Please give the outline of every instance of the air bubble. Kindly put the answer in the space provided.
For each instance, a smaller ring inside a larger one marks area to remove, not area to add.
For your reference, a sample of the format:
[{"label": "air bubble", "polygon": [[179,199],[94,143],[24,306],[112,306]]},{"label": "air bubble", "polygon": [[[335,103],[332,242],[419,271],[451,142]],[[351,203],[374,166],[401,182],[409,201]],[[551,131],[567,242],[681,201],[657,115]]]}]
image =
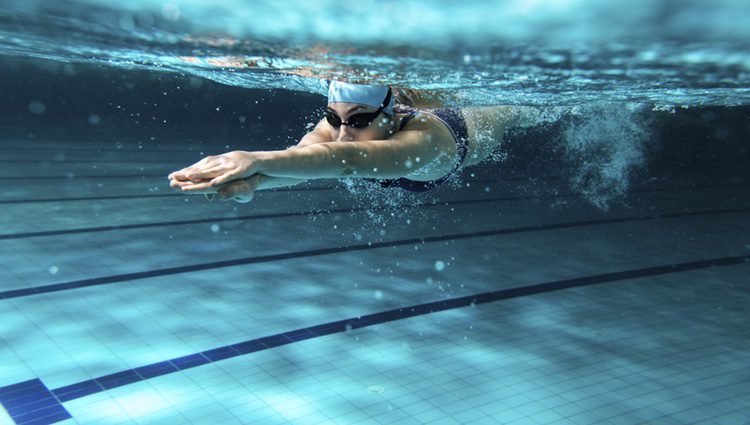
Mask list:
[{"label": "air bubble", "polygon": [[444,270],[446,266],[445,262],[441,260],[439,260],[435,262],[434,267],[436,271],[440,272]]},{"label": "air bubble", "polygon": [[28,108],[29,112],[33,114],[39,115],[43,114],[46,110],[46,106],[41,102],[37,101],[33,101],[29,103]]},{"label": "air bubble", "polygon": [[384,392],[384,388],[383,387],[378,385],[376,385],[368,387],[368,392],[375,394],[381,394]]}]

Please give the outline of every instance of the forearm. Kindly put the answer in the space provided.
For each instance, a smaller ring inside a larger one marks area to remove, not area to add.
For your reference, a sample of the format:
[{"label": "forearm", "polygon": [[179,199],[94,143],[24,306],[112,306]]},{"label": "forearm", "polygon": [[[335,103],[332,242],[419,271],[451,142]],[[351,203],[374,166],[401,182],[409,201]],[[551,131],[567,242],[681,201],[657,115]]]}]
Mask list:
[{"label": "forearm", "polygon": [[332,149],[326,142],[303,147],[279,151],[272,151],[258,152],[260,160],[260,173],[271,177],[298,178],[305,179],[339,177],[347,174],[347,163],[348,153],[340,152],[344,149]]},{"label": "forearm", "polygon": [[270,176],[264,175],[257,175],[258,180],[259,182],[256,190],[262,190],[293,186],[302,183],[306,181],[306,179],[293,178],[277,177]]},{"label": "forearm", "polygon": [[409,172],[409,167],[404,162],[415,155],[408,149],[399,148],[389,141],[367,141],[365,142],[339,142],[321,143],[299,148],[280,151],[257,152],[260,162],[259,173],[269,176],[301,179],[355,177],[389,178],[402,176]]}]

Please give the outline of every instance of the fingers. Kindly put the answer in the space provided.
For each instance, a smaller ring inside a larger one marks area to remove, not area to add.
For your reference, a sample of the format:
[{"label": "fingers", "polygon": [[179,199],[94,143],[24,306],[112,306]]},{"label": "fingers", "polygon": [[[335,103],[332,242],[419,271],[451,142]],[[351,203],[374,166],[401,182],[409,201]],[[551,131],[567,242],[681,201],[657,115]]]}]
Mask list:
[{"label": "fingers", "polygon": [[210,182],[192,182],[183,184],[178,187],[183,193],[195,194],[216,193],[217,189],[210,184]]},{"label": "fingers", "polygon": [[242,180],[248,172],[252,161],[243,160],[247,153],[241,152],[230,152],[222,155],[206,157],[190,166],[171,173],[168,176],[170,187],[181,191],[187,194],[205,194],[210,201],[209,195],[216,194],[221,200],[234,200],[240,202],[249,202],[253,197],[254,191],[257,185]]},{"label": "fingers", "polygon": [[211,180],[211,184],[217,186],[231,181],[237,178],[240,173],[239,169],[235,168],[226,172],[222,175],[216,176]]},{"label": "fingers", "polygon": [[257,166],[256,161],[250,153],[237,151],[238,152],[231,152],[216,156],[209,156],[188,167],[169,174],[168,178],[172,181],[186,182],[195,181],[211,180],[213,185],[218,185],[241,179],[255,173]]},{"label": "fingers", "polygon": [[202,181],[180,180],[175,179],[171,180],[170,180],[169,184],[171,188],[176,189],[181,189],[184,187],[188,187],[192,186],[196,184],[204,183],[208,183],[207,179]]},{"label": "fingers", "polygon": [[189,180],[185,174],[185,170],[187,170],[188,169],[183,169],[181,170],[175,171],[169,174],[167,177],[170,180],[188,181]]},{"label": "fingers", "polygon": [[234,169],[225,164],[219,164],[207,168],[201,169],[197,169],[191,172],[185,173],[189,180],[209,180],[225,174],[226,173]]},{"label": "fingers", "polygon": [[173,172],[168,175],[168,179],[185,181],[192,180],[197,180],[198,178],[194,177],[196,173],[202,172],[210,168],[216,167],[221,161],[215,156],[208,156],[189,166],[177,171]]},{"label": "fingers", "polygon": [[217,166],[209,169],[197,171],[176,172],[169,175],[170,184],[173,188],[176,183],[189,183],[199,181],[211,181],[211,184],[216,185],[224,184],[233,180],[239,178],[240,172],[238,168],[229,169],[225,166]]},{"label": "fingers", "polygon": [[181,189],[181,187],[189,185],[195,183],[188,180],[185,180],[171,179],[169,183],[170,187],[174,189]]}]

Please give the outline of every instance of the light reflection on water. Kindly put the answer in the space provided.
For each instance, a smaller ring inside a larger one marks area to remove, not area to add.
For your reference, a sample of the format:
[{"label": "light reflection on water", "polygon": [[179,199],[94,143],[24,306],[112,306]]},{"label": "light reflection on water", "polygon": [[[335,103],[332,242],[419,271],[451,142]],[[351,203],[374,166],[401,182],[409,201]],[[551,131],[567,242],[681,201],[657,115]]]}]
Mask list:
[{"label": "light reflection on water", "polygon": [[612,1],[555,0],[489,2],[442,2],[436,9],[423,0],[400,2],[359,2],[355,5],[331,1],[310,3],[301,1],[286,2],[283,8],[272,2],[248,3],[230,0],[209,3],[197,0],[116,2],[101,0],[86,0],[57,2],[13,0],[0,5],[0,55],[41,58],[62,62],[86,62],[131,69],[148,69],[192,75],[229,85],[250,88],[279,88],[324,93],[323,79],[340,78],[370,81],[429,91],[452,105],[576,105],[601,100],[655,104],[661,106],[746,105],[750,99],[749,5],[730,0],[717,2],[671,1],[624,3]]}]

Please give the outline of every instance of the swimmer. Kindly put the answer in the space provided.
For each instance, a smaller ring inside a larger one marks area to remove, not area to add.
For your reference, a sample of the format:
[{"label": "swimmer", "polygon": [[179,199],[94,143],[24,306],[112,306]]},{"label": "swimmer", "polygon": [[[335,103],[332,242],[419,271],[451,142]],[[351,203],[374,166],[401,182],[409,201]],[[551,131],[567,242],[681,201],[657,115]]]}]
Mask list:
[{"label": "swimmer", "polygon": [[311,179],[334,178],[362,178],[376,180],[384,187],[396,187],[413,191],[425,191],[443,184],[465,167],[477,164],[488,157],[501,140],[506,129],[519,118],[515,107],[495,107],[457,109],[437,108],[433,109],[417,108],[396,104],[393,90],[389,87],[332,81],[329,88],[326,116],[296,145],[284,150],[262,151],[235,151],[205,158],[192,165],[169,174],[170,186],[185,193],[204,194],[210,199],[217,195],[218,199],[249,203],[256,191],[295,185]]}]

